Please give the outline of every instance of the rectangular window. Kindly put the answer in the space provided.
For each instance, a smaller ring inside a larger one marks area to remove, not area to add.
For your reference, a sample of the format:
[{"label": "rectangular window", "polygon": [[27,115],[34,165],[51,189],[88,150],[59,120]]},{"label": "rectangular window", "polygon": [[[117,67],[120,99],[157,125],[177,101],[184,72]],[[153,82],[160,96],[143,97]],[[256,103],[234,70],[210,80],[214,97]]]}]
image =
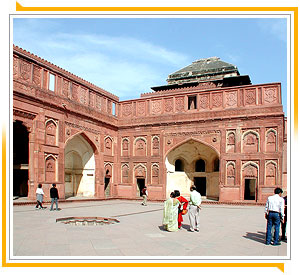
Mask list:
[{"label": "rectangular window", "polygon": [[54,75],[50,73],[49,76],[49,85],[48,89],[52,91],[54,91],[55,87],[55,75]]},{"label": "rectangular window", "polygon": [[189,96],[188,99],[188,110],[198,109],[197,108],[197,96]]},{"label": "rectangular window", "polygon": [[116,116],[116,103],[112,103],[112,115],[115,116]]}]

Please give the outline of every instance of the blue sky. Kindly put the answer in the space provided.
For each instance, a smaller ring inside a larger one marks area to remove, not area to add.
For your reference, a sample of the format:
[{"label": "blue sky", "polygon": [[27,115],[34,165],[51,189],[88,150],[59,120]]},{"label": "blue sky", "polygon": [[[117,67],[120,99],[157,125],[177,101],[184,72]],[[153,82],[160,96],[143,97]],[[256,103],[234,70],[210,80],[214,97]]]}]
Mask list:
[{"label": "blue sky", "polygon": [[167,76],[198,59],[216,56],[225,61],[236,65],[242,75],[248,74],[253,84],[281,82],[284,110],[287,115],[287,103],[286,94],[287,85],[286,68],[287,64],[286,19],[280,18],[21,18],[13,19],[13,43],[71,72],[120,97],[120,100],[139,98],[141,93],[150,92],[152,87],[166,84]]}]

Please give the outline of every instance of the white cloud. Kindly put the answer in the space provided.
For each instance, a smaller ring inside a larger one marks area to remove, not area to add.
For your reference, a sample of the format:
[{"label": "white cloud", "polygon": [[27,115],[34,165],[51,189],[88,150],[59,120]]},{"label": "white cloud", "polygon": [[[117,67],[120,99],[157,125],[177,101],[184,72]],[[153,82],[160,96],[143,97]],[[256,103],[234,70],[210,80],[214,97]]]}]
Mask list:
[{"label": "white cloud", "polygon": [[287,38],[287,20],[285,19],[280,19],[268,20],[262,19],[258,21],[258,25],[261,29],[262,31],[270,33],[275,37],[280,40],[284,42],[286,42]]},{"label": "white cloud", "polygon": [[162,85],[166,84],[165,80],[168,74],[187,65],[189,61],[187,56],[181,53],[171,51],[161,46],[152,44],[148,42],[129,37],[113,37],[101,35],[56,33],[54,32],[50,35],[44,35],[42,40],[40,32],[27,32],[27,37],[23,36],[19,41],[23,41],[25,49],[29,50],[45,59],[66,70],[85,79],[90,82],[115,94],[122,99],[133,98],[139,97],[140,93],[148,92],[151,86]]}]

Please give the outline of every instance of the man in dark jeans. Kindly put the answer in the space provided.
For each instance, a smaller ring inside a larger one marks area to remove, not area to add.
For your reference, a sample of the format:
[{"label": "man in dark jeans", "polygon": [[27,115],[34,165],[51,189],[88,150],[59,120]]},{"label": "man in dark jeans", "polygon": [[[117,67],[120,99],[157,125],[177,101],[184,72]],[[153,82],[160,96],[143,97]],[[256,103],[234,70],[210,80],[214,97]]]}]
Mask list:
[{"label": "man in dark jeans", "polygon": [[51,204],[50,211],[53,211],[53,205],[55,201],[56,206],[56,210],[59,210],[58,205],[58,197],[59,199],[58,191],[56,187],[56,184],[52,184],[52,189],[51,187],[50,192]]}]

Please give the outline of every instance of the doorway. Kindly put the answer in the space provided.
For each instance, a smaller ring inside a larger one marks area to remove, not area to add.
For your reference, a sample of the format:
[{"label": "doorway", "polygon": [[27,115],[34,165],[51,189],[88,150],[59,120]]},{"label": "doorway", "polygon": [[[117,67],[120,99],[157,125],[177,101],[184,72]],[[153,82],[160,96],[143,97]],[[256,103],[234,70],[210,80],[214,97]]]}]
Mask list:
[{"label": "doorway", "polygon": [[145,186],[145,179],[143,178],[137,178],[137,188],[138,186],[137,191],[137,196],[142,196],[142,191]]},{"label": "doorway", "polygon": [[110,183],[109,185],[110,181],[110,177],[105,177],[104,183],[105,181],[105,188],[104,186],[105,190],[103,191],[105,191],[105,195],[106,199],[108,197],[110,197]]},{"label": "doorway", "polygon": [[256,179],[245,179],[245,185],[244,196],[244,200],[256,200]]},{"label": "doorway", "polygon": [[27,129],[20,120],[13,123],[13,196],[22,197],[28,197],[28,186],[29,170],[28,172],[29,164],[29,134]]},{"label": "doorway", "polygon": [[196,190],[202,195],[200,196],[206,196],[206,177],[194,177],[194,185],[196,186]]}]

